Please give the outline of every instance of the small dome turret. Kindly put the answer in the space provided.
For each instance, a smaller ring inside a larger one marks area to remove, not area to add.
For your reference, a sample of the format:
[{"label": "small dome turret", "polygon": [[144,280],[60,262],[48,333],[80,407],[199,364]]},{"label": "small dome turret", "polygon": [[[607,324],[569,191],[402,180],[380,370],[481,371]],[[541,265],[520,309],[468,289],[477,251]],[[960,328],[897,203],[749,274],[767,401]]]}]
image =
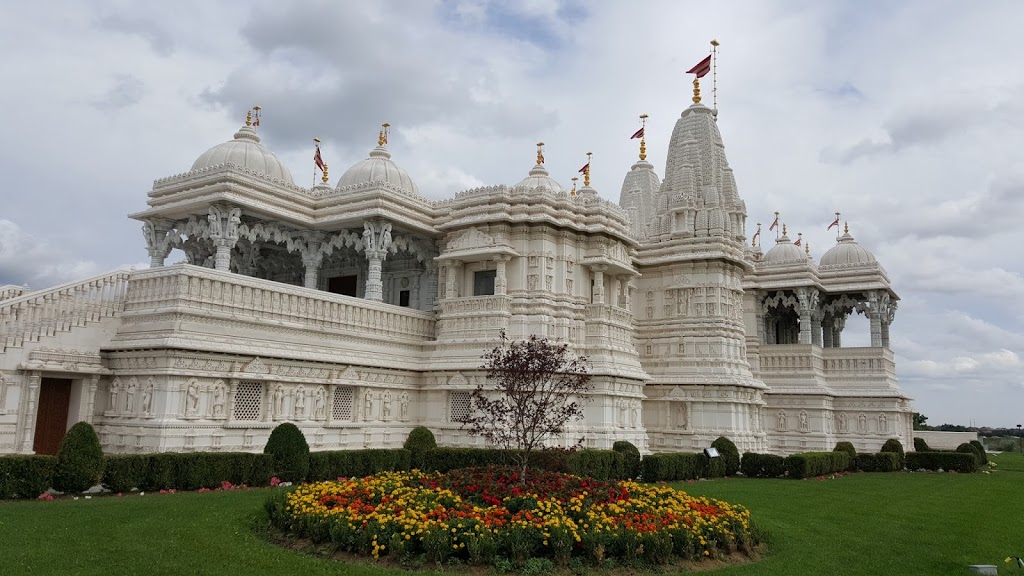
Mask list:
[{"label": "small dome turret", "polygon": [[350,167],[340,178],[337,185],[338,190],[372,183],[381,184],[412,194],[418,194],[418,189],[406,171],[395,163],[386,148],[389,124],[385,123],[382,127],[378,141],[378,146],[371,150],[367,158]]},{"label": "small dome turret", "polygon": [[784,225],[782,236],[776,240],[776,245],[771,248],[764,256],[762,262],[779,264],[784,263],[808,263],[808,256],[800,247],[794,244],[788,236]]},{"label": "small dome turret", "polygon": [[515,184],[513,188],[523,188],[527,189],[544,188],[556,192],[565,192],[565,188],[553,178],[544,166],[543,142],[538,142],[536,164],[529,172],[527,177]]},{"label": "small dome turret", "polygon": [[231,164],[288,184],[294,184],[293,178],[288,169],[273,153],[261,144],[261,140],[253,124],[251,110],[245,124],[234,135],[232,140],[217,145],[211,148],[198,157],[189,171],[194,171],[226,164]]},{"label": "small dome turret", "polygon": [[848,225],[844,226],[844,234],[838,239],[838,243],[824,254],[820,260],[820,266],[848,266],[869,265],[877,263],[877,261],[873,254],[857,243],[849,232]]}]

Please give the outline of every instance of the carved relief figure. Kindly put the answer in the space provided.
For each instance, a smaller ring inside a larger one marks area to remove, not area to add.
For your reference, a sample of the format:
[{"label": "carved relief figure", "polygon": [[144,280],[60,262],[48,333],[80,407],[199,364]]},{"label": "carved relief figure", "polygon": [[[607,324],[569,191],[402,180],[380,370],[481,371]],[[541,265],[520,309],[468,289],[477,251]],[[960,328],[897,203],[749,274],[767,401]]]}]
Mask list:
[{"label": "carved relief figure", "polygon": [[305,414],[305,392],[304,388],[300,387],[295,392],[295,397],[293,409],[294,417],[296,419],[302,419]]},{"label": "carved relief figure", "polygon": [[640,410],[640,405],[638,401],[634,401],[631,407],[632,411],[631,426],[635,428],[638,427],[639,422]]},{"label": "carved relief figure", "polygon": [[848,431],[848,418],[846,413],[840,413],[839,418],[839,431],[844,433]]},{"label": "carved relief figure", "polygon": [[278,386],[275,390],[274,395],[274,413],[275,417],[279,418],[283,416],[284,412],[284,391],[282,386]]},{"label": "carved relief figure", "polygon": [[326,393],[323,387],[319,387],[316,391],[314,402],[314,418],[319,420],[326,418]]},{"label": "carved relief figure", "polygon": [[400,398],[400,418],[403,420],[407,420],[409,415],[409,396],[407,392],[403,392]]},{"label": "carved relief figure", "polygon": [[777,415],[777,431],[787,431],[787,416],[785,410],[780,410]]},{"label": "carved relief figure", "polygon": [[118,408],[118,403],[119,390],[121,386],[121,381],[116,377],[112,382],[110,386],[109,395],[109,410],[114,411]]},{"label": "carved relief figure", "polygon": [[153,383],[151,381],[144,390],[142,396],[142,411],[144,415],[150,415],[152,412],[152,404],[154,389]]},{"label": "carved relief figure", "polygon": [[878,418],[878,427],[880,432],[888,432],[888,423],[887,418],[885,414],[880,414]]},{"label": "carved relief figure", "polygon": [[382,403],[383,405],[382,410],[384,420],[390,419],[391,415],[391,408],[392,400],[390,392],[385,392],[382,397]]},{"label": "carved relief figure", "polygon": [[133,377],[131,381],[130,381],[126,391],[126,412],[130,414],[134,412],[135,397],[137,389],[137,381]]},{"label": "carved relief figure", "polygon": [[618,399],[616,403],[619,410],[619,423],[620,427],[625,427],[627,423],[627,408],[626,404],[624,400]]},{"label": "carved relief figure", "polygon": [[866,415],[862,413],[858,418],[858,430],[863,433],[867,431],[867,419]]},{"label": "carved relief figure", "polygon": [[373,400],[371,391],[367,390],[364,394],[364,420],[372,420]]},{"label": "carved relief figure", "polygon": [[684,402],[678,404],[677,410],[676,427],[682,429],[688,429],[688,404]]},{"label": "carved relief figure", "polygon": [[221,220],[219,211],[214,207],[210,207],[208,216],[209,228],[209,235],[212,237],[216,237],[222,234]]},{"label": "carved relief figure", "polygon": [[224,387],[221,383],[215,386],[213,396],[213,415],[218,417],[224,415],[225,401],[225,396]]},{"label": "carved relief figure", "polygon": [[186,398],[186,415],[194,415],[198,412],[199,404],[199,387],[197,381],[191,381],[187,389]]},{"label": "carved relief figure", "polygon": [[799,422],[800,430],[804,432],[809,431],[809,419],[808,415],[806,411],[801,411],[799,415]]}]

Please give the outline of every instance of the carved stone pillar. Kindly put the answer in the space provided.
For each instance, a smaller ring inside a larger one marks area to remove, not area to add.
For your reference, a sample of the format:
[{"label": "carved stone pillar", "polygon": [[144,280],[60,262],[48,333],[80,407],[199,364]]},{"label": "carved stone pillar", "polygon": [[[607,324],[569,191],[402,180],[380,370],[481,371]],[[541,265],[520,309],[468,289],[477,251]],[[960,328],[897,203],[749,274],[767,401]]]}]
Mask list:
[{"label": "carved stone pillar", "polygon": [[618,278],[620,289],[617,297],[619,307],[630,309],[629,294],[629,284],[631,279],[631,275],[621,275],[616,278]]},{"label": "carved stone pillar", "polygon": [[100,378],[99,374],[95,374],[90,376],[88,383],[86,400],[85,405],[85,413],[81,415],[81,420],[92,424],[95,405],[96,393],[98,389],[98,385]]},{"label": "carved stone pillar", "polygon": [[822,345],[822,318],[820,312],[814,311],[811,315],[811,342],[813,345],[820,346]]},{"label": "carved stone pillar", "polygon": [[20,452],[30,454],[33,452],[34,433],[36,422],[41,374],[39,371],[33,371],[28,373],[24,411],[21,419],[23,423]]},{"label": "carved stone pillar", "polygon": [[797,290],[797,296],[799,304],[798,310],[800,323],[798,341],[801,344],[812,344],[812,313],[817,308],[818,302],[818,291],[812,288],[801,288]]},{"label": "carved stone pillar", "polygon": [[826,348],[833,348],[834,322],[835,322],[834,317],[830,314],[824,316],[821,324],[822,326],[822,340],[823,338],[822,346]]},{"label": "carved stone pillar", "polygon": [[621,287],[620,276],[616,275],[611,276],[611,295],[609,299],[609,303],[614,306],[620,306]]},{"label": "carved stone pillar", "polygon": [[147,247],[147,251],[151,260],[150,267],[162,267],[167,256],[170,252],[172,248],[169,236],[172,226],[170,221],[160,219],[144,220],[143,227],[143,232]]},{"label": "carved stone pillar", "polygon": [[447,273],[445,287],[445,294],[446,298],[458,298],[457,287],[457,271],[462,267],[462,262],[458,260],[449,260],[447,263]]},{"label": "carved stone pillar", "polygon": [[882,334],[881,323],[882,317],[880,307],[882,306],[878,293],[871,292],[868,296],[869,306],[867,310],[870,324],[870,339],[872,347],[882,347]]},{"label": "carved stone pillar", "polygon": [[239,230],[241,210],[237,208],[230,208],[215,205],[209,207],[208,221],[209,225],[209,236],[213,241],[216,248],[214,263],[217,270],[226,272],[230,271],[231,252],[239,238]]},{"label": "carved stone pillar", "polygon": [[604,285],[604,271],[606,270],[606,266],[591,266],[593,277],[592,302],[596,304],[605,302]]},{"label": "carved stone pillar", "polygon": [[833,331],[833,347],[840,348],[841,346],[841,339],[842,333],[845,327],[846,319],[846,315],[835,317]]},{"label": "carved stone pillar", "polygon": [[374,222],[364,222],[363,246],[368,262],[368,268],[365,292],[365,298],[370,301],[383,302],[383,285],[381,275],[383,262],[386,258],[388,250],[392,242],[391,230],[393,225],[386,222],[372,221]]},{"label": "carved stone pillar", "polygon": [[319,268],[324,258],[324,254],[321,250],[322,242],[322,237],[314,233],[312,234],[307,234],[300,245],[299,250],[304,269],[304,287],[314,289],[318,289],[318,276]]},{"label": "carved stone pillar", "polygon": [[506,263],[512,258],[508,255],[499,255],[495,257],[496,268],[495,285],[495,295],[505,295],[507,291]]},{"label": "carved stone pillar", "polygon": [[426,263],[425,280],[420,283],[420,288],[423,292],[420,297],[421,309],[429,310],[434,306],[437,297],[438,283],[438,267],[435,261],[431,260]]}]

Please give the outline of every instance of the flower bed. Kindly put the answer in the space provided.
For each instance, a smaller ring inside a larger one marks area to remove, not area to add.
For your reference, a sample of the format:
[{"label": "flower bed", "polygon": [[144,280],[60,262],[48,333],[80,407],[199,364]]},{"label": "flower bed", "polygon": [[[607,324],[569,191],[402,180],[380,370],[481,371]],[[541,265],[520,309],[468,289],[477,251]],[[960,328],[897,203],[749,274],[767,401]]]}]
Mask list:
[{"label": "flower bed", "polygon": [[607,482],[552,472],[532,471],[525,486],[519,484],[512,468],[469,468],[442,474],[426,474],[419,472],[387,472],[365,478],[308,484],[273,496],[266,502],[271,521],[278,528],[319,543],[332,542],[341,549],[378,558],[385,555],[404,557],[423,555],[430,561],[440,562],[454,556],[473,563],[488,564],[501,556],[520,563],[531,557],[546,557],[564,565],[574,556],[597,562],[612,558],[628,563],[642,560],[654,564],[713,557],[739,549],[748,551],[753,544],[749,523],[749,512],[743,507],[705,498],[694,498],[667,485],[639,484],[631,481]]}]

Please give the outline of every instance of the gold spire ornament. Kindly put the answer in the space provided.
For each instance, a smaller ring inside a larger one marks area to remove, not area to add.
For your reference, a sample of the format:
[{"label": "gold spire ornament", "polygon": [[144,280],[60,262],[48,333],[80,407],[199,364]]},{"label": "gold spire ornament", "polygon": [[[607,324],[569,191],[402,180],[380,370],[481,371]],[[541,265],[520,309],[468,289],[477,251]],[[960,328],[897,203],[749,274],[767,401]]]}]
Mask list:
[{"label": "gold spire ornament", "polygon": [[692,103],[697,104],[701,102],[701,98],[699,82],[699,78],[695,77],[693,81],[693,92]]},{"label": "gold spire ornament", "polygon": [[328,172],[328,166],[325,162],[324,164],[322,176],[322,180],[323,184],[327,184],[329,179]]},{"label": "gold spire ornament", "polygon": [[536,161],[537,165],[543,165],[545,161],[544,155],[543,154],[543,150],[544,142],[539,142],[535,145],[537,145],[537,154]]},{"label": "gold spire ornament", "polygon": [[787,227],[785,223],[783,223],[782,226],[782,234],[783,236],[787,236]]},{"label": "gold spire ornament", "polygon": [[588,160],[586,165],[586,169],[584,173],[584,187],[590,187],[590,168],[592,157],[592,152],[587,153]]},{"label": "gold spire ornament", "polygon": [[576,196],[577,188],[576,189],[578,179],[579,178],[575,176],[571,178],[572,183],[572,189],[570,193],[571,196]]},{"label": "gold spire ornament", "polygon": [[810,243],[808,242],[806,243],[805,244],[805,254],[809,256],[810,256]]},{"label": "gold spire ornament", "polygon": [[844,222],[844,234],[848,234],[849,232],[848,221]]},{"label": "gold spire ornament", "polygon": [[245,126],[252,126],[252,118],[253,114],[251,108],[247,113],[245,122]]},{"label": "gold spire ornament", "polygon": [[379,134],[378,142],[378,146],[385,146],[388,142],[389,130],[390,124],[386,122],[382,124]]},{"label": "gold spire ornament", "polygon": [[644,161],[646,160],[646,153],[645,134],[646,120],[649,116],[646,114],[641,114],[639,118],[640,118],[642,123],[641,130],[641,140],[640,145],[639,160]]}]

